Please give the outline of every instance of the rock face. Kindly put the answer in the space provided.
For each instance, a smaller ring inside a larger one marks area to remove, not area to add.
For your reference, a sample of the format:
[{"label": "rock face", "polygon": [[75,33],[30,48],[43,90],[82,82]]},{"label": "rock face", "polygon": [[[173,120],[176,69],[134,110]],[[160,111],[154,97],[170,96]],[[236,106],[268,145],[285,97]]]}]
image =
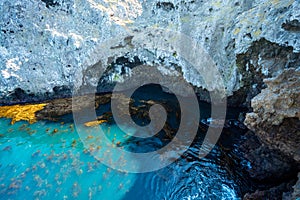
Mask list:
[{"label": "rock face", "polygon": [[[71,95],[74,81],[83,80],[83,85],[97,85],[100,81],[90,79],[90,74],[99,70],[106,70],[106,74],[99,87],[99,91],[105,91],[113,89],[109,85],[116,82],[122,82],[122,76],[130,74],[131,68],[139,63],[160,66],[160,70],[174,76],[181,76],[200,90],[209,88],[199,78],[198,74],[174,51],[164,52],[140,46],[135,44],[142,44],[144,38],[136,38],[134,33],[143,33],[147,35],[149,31],[156,28],[180,32],[195,40],[209,53],[222,75],[227,91],[227,96],[235,94],[241,95],[231,102],[242,103],[245,97],[245,91],[252,89],[254,97],[262,88],[255,88],[257,83],[251,80],[247,72],[260,75],[264,78],[270,75],[277,54],[269,54],[268,58],[258,53],[258,66],[254,66],[256,70],[251,71],[251,66],[243,65],[242,60],[235,60],[248,53],[254,42],[263,39],[270,43],[285,48],[289,48],[295,54],[300,51],[299,29],[300,3],[294,0],[286,1],[230,1],[166,1],[152,0],[146,1],[130,0],[122,1],[90,0],[86,1],[64,0],[45,0],[41,1],[31,0],[0,1],[1,34],[0,41],[0,96],[2,103],[15,102],[25,99],[32,101],[49,98],[54,95],[58,97]],[[106,54],[107,58],[100,58],[94,54],[94,50],[104,44],[115,49],[112,54]],[[98,67],[93,65],[103,59],[109,61]],[[289,66],[278,65],[277,74],[284,68]],[[149,42],[155,42],[156,37],[149,37]],[[115,43],[104,43],[113,38]],[[295,58],[291,57],[286,59],[292,62]]]},{"label": "rock face", "polygon": [[264,39],[260,39],[260,40],[253,43],[249,48],[247,52],[237,55],[237,64],[242,74],[244,82],[243,81],[244,86],[239,90],[244,92],[240,92],[242,96],[241,98],[246,100],[244,104],[248,107],[250,107],[250,102],[253,97],[260,93],[261,90],[267,86],[262,80],[266,78],[271,78],[277,76],[282,73],[283,69],[292,68],[296,68],[300,66],[300,53],[294,53],[292,47],[285,47],[271,42]]},{"label": "rock face", "polygon": [[[266,87],[261,93],[252,99],[251,104],[253,112],[247,114],[244,123],[256,133],[257,141],[247,141],[250,145],[245,144],[244,150],[246,159],[250,161],[252,168],[248,170],[251,177],[261,182],[271,181],[276,185],[268,189],[245,195],[245,199],[259,199],[270,198],[275,196],[279,199],[291,199],[293,195],[294,200],[299,193],[299,182],[292,188],[294,181],[286,181],[295,179],[296,174],[299,170],[300,156],[300,80],[300,73],[299,69],[290,68],[285,70],[279,75],[273,78],[265,79]],[[256,144],[252,147],[251,144]],[[292,196],[292,189],[294,192]]]},{"label": "rock face", "polygon": [[291,196],[293,190],[293,186],[296,182],[297,174],[299,170],[299,164],[292,158],[288,156],[279,150],[273,149],[269,146],[264,143],[258,138],[254,132],[248,131],[239,142],[238,148],[238,152],[242,154],[238,157],[242,159],[241,163],[244,170],[244,174],[249,176],[254,183],[259,186],[256,191],[249,191],[244,197],[244,199],[282,199],[285,194]]},{"label": "rock face", "polygon": [[298,70],[292,69],[285,70],[283,73],[274,78],[266,79],[267,88],[263,89],[261,93],[252,99],[251,104],[254,112],[246,114],[245,124],[256,133],[259,138],[273,148],[279,150],[292,157],[297,161],[300,161],[300,84],[300,72],[298,67]]}]

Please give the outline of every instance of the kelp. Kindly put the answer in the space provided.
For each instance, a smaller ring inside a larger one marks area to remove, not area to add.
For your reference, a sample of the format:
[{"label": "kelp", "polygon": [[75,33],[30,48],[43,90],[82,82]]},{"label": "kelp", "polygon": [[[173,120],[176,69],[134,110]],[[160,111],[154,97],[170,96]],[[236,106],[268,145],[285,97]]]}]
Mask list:
[{"label": "kelp", "polygon": [[109,122],[106,120],[94,120],[96,121],[92,121],[84,123],[85,126],[89,127],[93,127],[101,124],[104,123]]},{"label": "kelp", "polygon": [[31,124],[37,121],[35,113],[38,111],[42,110],[47,104],[28,104],[26,105],[18,105],[4,106],[0,106],[0,118],[4,117],[7,118],[11,118],[11,124],[13,124],[18,121],[24,120],[29,122]]}]

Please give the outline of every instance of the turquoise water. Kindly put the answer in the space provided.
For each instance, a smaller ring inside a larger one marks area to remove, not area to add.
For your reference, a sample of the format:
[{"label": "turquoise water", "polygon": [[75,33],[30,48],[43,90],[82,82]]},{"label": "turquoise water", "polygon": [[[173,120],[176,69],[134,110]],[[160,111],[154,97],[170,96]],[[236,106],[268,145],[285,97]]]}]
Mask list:
[{"label": "turquoise water", "polygon": [[[134,183],[136,178],[134,174],[122,173],[111,169],[103,165],[96,159],[90,155],[89,150],[85,149],[78,135],[74,129],[74,125],[70,123],[63,124],[43,121],[30,125],[26,122],[17,122],[14,126],[9,125],[10,120],[0,119],[0,125],[2,134],[0,140],[1,157],[0,192],[2,199],[32,199],[36,198],[51,199],[49,198],[62,199],[74,198],[83,199],[106,199],[112,195],[111,199],[121,199]],[[58,129],[58,133],[53,133],[54,129]],[[114,127],[111,127],[113,132]]]},{"label": "turquoise water", "polygon": [[[235,172],[224,157],[224,151],[219,145],[215,146],[207,157],[199,159],[198,152],[202,143],[204,133],[199,132],[191,147],[177,160],[165,168],[152,172],[135,174],[117,171],[103,164],[91,154],[95,151],[102,148],[102,141],[97,129],[90,127],[84,128],[86,135],[78,133],[70,114],[57,122],[45,121],[39,121],[33,124],[21,121],[11,125],[9,119],[0,118],[0,199],[89,199],[110,200],[119,199],[130,200],[137,199],[142,200],[217,199],[240,199],[244,187],[248,187],[242,177]],[[168,143],[171,139],[159,134],[149,139],[140,139],[129,137],[124,133],[113,122],[99,125],[114,145],[121,145],[128,150],[136,152],[148,152],[160,148]],[[156,97],[168,100],[171,106],[172,102],[165,94],[157,92],[150,92]],[[100,115],[110,110],[109,106],[103,106],[96,112]],[[202,117],[209,117],[208,111],[209,107],[205,106],[201,109]],[[175,113],[167,120],[176,127]],[[232,133],[226,133],[223,140],[230,145],[231,141],[228,136]],[[109,154],[111,160],[118,159],[120,155]],[[145,97],[142,92],[135,96]],[[136,123],[142,123],[137,118]],[[236,134],[240,134],[238,129]]]},{"label": "turquoise water", "polygon": [[[72,123],[65,123],[42,121],[30,125],[26,122],[18,122],[11,126],[9,119],[0,119],[1,132],[0,145],[0,199],[7,199],[101,199],[209,199],[235,199],[238,195],[236,191],[237,186],[229,171],[220,163],[220,149],[215,148],[208,157],[201,160],[197,158],[197,150],[200,144],[194,144],[182,158],[165,168],[151,173],[135,174],[120,172],[109,168],[93,157],[83,145]],[[102,124],[104,130],[111,132],[111,139],[122,134],[116,125]],[[123,141],[126,139],[117,137],[115,141]],[[87,140],[96,139],[87,136]],[[92,135],[93,128],[89,128]],[[59,131],[54,133],[55,128]]]}]

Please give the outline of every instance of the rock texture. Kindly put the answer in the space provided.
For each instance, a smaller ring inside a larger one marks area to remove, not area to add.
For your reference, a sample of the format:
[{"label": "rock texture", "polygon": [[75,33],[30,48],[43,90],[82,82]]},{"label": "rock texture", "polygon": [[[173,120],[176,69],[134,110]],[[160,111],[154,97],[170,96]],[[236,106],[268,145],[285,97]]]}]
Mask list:
[{"label": "rock texture", "polygon": [[253,98],[251,103],[254,112],[246,114],[245,124],[256,133],[259,138],[273,148],[279,150],[292,157],[297,161],[300,161],[300,84],[300,72],[299,70],[291,69],[285,70],[283,73],[274,78],[266,79],[267,88],[263,90],[260,94]]},{"label": "rock texture", "polygon": [[238,149],[241,154],[239,157],[246,160],[244,168],[247,173],[257,184],[262,184],[265,189],[279,185],[284,182],[295,179],[298,171],[299,167],[296,161],[279,150],[273,149],[269,146],[264,143],[258,138],[256,134],[251,131],[248,131],[241,140]]},{"label": "rock texture", "polygon": [[[130,67],[136,64],[136,61],[150,65],[154,64],[161,66],[160,70],[165,71],[174,76],[181,76],[198,88],[207,89],[207,85],[200,81],[199,76],[176,52],[162,52],[136,46],[131,41],[133,32],[142,32],[146,34],[150,30],[156,28],[184,33],[202,45],[211,56],[222,74],[228,95],[244,93],[247,89],[255,87],[255,81],[248,85],[250,78],[244,74],[252,68],[241,66],[235,59],[240,55],[246,55],[254,42],[262,39],[282,47],[289,47],[294,54],[300,51],[299,28],[299,1],[292,0],[288,1],[265,1],[261,0],[251,1],[233,1],[229,0],[221,1],[167,1],[151,0],[147,1],[129,0],[121,1],[99,0],[78,1],[74,0],[45,0],[41,1],[31,0],[23,1],[19,0],[9,1],[0,1],[1,34],[0,41],[0,97],[3,103],[11,102],[12,98],[17,102],[25,98],[31,100],[48,99],[52,95],[61,97],[71,95],[73,82],[81,79],[90,80],[88,71],[96,70],[93,66],[100,58],[94,57],[93,51],[102,44],[112,38],[116,39],[116,44],[107,44],[113,47],[117,47],[112,55],[107,55],[110,61],[100,68],[109,72],[99,88],[110,90],[109,84],[122,81],[123,74],[130,74]],[[273,65],[262,57],[259,57],[259,64],[255,73],[267,76]],[[84,84],[96,86],[98,80],[84,82]],[[62,88],[69,92],[62,94],[58,92]],[[236,98],[236,103],[242,103],[244,99]],[[77,69],[82,69],[82,73],[79,77]],[[143,39],[135,39],[139,43],[143,43]],[[290,66],[279,66],[284,68]],[[283,70],[278,68],[277,72]]]},{"label": "rock texture", "polygon": [[[292,182],[288,183],[283,183],[278,186],[271,188],[267,190],[260,191],[258,190],[253,193],[252,194],[248,193],[244,196],[243,200],[256,200],[263,199],[282,200],[290,200],[292,197],[290,192],[289,192],[292,187]],[[285,195],[282,195],[283,194]]]},{"label": "rock texture", "polygon": [[300,197],[300,173],[298,173],[298,181],[297,182],[293,187],[292,199],[299,199]]},{"label": "rock texture", "polygon": [[284,69],[292,68],[296,68],[300,66],[300,54],[293,52],[293,48],[290,46],[287,47],[276,44],[266,40],[267,39],[261,39],[255,42],[248,48],[247,52],[237,55],[237,65],[243,77],[243,87],[239,90],[244,92],[235,93],[235,96],[240,95],[245,95],[240,98],[246,100],[244,104],[248,107],[250,107],[250,102],[253,97],[260,93],[261,90],[267,86],[262,80],[266,78],[271,78],[277,76],[282,73]]},{"label": "rock texture", "polygon": [[[256,141],[248,141],[243,144],[242,150],[245,154],[245,158],[250,161],[251,167],[247,170],[252,178],[261,182],[270,182],[278,186],[270,186],[266,189],[245,195],[245,199],[261,199],[277,197],[279,199],[296,199],[298,192],[299,182],[292,188],[294,181],[288,181],[296,178],[296,174],[300,169],[300,118],[300,73],[299,69],[290,68],[285,70],[279,76],[263,80],[266,84],[266,88],[261,91],[261,93],[252,99],[251,104],[253,112],[247,114],[244,123],[255,132]],[[294,189],[294,195],[291,194]]]}]

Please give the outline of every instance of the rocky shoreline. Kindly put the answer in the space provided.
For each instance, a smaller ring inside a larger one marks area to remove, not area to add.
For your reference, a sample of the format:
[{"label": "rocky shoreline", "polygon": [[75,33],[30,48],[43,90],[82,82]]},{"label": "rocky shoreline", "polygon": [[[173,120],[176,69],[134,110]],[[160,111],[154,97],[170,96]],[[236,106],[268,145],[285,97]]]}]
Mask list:
[{"label": "rocky shoreline", "polygon": [[[145,47],[143,38],[138,36],[144,34],[151,42],[156,40],[161,30],[177,31],[192,38],[204,48],[212,58],[221,74],[224,82],[229,106],[248,108],[244,123],[250,130],[240,142],[239,149],[242,157],[250,162],[250,167],[245,167],[247,174],[263,187],[245,195],[244,199],[295,199],[300,198],[300,89],[300,13],[300,2],[295,0],[287,1],[224,1],[220,2],[210,1],[151,1],[141,2],[136,0],[128,1],[124,4],[102,2],[98,4],[92,1],[70,1],[60,0],[56,1],[12,0],[14,1],[0,1],[0,106],[31,103],[46,103],[45,108],[36,113],[37,119],[53,119],[72,112],[72,97],[74,82],[81,82],[82,86],[88,88],[96,88],[97,92],[111,92],[115,84],[123,82],[125,76],[130,76],[132,69],[142,64],[146,64],[173,78],[175,84],[178,78],[191,83],[201,100],[209,102],[211,89],[200,78],[193,68],[172,47],[166,46],[167,52]],[[96,107],[109,102],[110,94],[96,96]],[[87,95],[79,100],[78,108],[95,105]],[[108,49],[104,57],[98,58],[102,49]],[[101,79],[94,79],[103,71]]]}]

